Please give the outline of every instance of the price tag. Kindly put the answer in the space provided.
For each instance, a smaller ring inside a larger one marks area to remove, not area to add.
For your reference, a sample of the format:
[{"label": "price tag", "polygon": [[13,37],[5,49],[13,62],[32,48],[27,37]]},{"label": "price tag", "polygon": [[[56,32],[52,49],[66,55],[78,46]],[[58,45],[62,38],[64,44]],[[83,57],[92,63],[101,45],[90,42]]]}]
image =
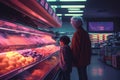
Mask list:
[{"label": "price tag", "polygon": [[19,69],[21,70],[18,70],[18,74],[19,73],[23,72],[23,69]]}]

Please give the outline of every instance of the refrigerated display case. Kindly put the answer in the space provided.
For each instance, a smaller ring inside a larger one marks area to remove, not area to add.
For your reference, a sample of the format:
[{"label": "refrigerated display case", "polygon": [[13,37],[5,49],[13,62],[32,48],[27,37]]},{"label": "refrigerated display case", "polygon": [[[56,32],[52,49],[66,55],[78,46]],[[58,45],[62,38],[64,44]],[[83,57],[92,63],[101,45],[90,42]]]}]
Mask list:
[{"label": "refrigerated display case", "polygon": [[104,42],[104,46],[101,47],[100,56],[101,56],[101,60],[107,64],[115,68],[120,68],[119,64],[120,62],[119,63],[120,53],[120,44],[119,35],[118,35],[112,34],[114,35],[110,35],[106,38],[108,39]]},{"label": "refrigerated display case", "polygon": [[[28,80],[42,80],[46,79],[47,80],[47,76],[49,75],[53,76],[53,74],[57,74],[56,73],[58,69],[58,57],[59,46],[56,46],[56,42],[52,37],[56,35],[53,33],[37,30],[40,28],[47,29],[52,27],[57,28],[61,27],[61,20],[57,17],[55,13],[47,2],[43,0],[0,0],[0,46],[0,79],[3,80],[21,80],[19,79]],[[54,73],[51,73],[52,70]]]},{"label": "refrigerated display case", "polygon": [[113,33],[89,33],[90,35],[91,44],[92,48],[92,54],[99,55],[100,54],[101,44],[105,43],[103,42],[107,40],[107,36],[111,35]]}]

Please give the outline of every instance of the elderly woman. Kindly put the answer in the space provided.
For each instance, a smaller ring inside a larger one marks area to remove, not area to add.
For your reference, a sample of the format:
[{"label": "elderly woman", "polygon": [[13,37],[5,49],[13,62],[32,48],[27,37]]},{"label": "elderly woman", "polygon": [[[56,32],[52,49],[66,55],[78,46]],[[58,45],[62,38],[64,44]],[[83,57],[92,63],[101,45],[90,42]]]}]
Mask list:
[{"label": "elderly woman", "polygon": [[74,60],[73,61],[73,65],[77,68],[79,76],[79,80],[88,80],[87,77],[87,67],[90,63],[91,57],[91,42],[89,36],[89,34],[82,28],[83,24],[82,18],[80,17],[72,17],[71,20],[71,24],[75,29],[76,30],[72,38],[71,47],[73,55]]}]

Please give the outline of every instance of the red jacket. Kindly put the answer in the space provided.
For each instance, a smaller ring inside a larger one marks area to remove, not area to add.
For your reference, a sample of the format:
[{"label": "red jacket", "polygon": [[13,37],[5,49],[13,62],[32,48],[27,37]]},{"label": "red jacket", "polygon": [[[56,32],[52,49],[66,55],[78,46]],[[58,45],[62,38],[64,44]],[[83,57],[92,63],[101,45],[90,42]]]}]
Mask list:
[{"label": "red jacket", "polygon": [[74,58],[73,62],[74,66],[80,67],[85,66],[89,64],[90,64],[91,56],[91,42],[89,36],[89,35],[85,30],[81,29],[77,30],[74,34],[72,38],[71,47],[73,54],[73,58]]}]

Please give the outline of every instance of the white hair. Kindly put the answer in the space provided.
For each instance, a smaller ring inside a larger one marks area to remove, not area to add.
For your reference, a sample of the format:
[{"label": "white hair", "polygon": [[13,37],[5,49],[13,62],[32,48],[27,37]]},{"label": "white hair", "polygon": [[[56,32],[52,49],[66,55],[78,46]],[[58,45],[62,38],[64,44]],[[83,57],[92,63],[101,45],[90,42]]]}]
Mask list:
[{"label": "white hair", "polygon": [[72,17],[71,18],[71,22],[74,26],[74,27],[78,28],[82,26],[83,25],[83,21],[82,17],[78,16],[74,16]]},{"label": "white hair", "polygon": [[82,17],[78,16],[73,16],[71,19],[72,21],[79,22],[83,24],[83,20]]}]

